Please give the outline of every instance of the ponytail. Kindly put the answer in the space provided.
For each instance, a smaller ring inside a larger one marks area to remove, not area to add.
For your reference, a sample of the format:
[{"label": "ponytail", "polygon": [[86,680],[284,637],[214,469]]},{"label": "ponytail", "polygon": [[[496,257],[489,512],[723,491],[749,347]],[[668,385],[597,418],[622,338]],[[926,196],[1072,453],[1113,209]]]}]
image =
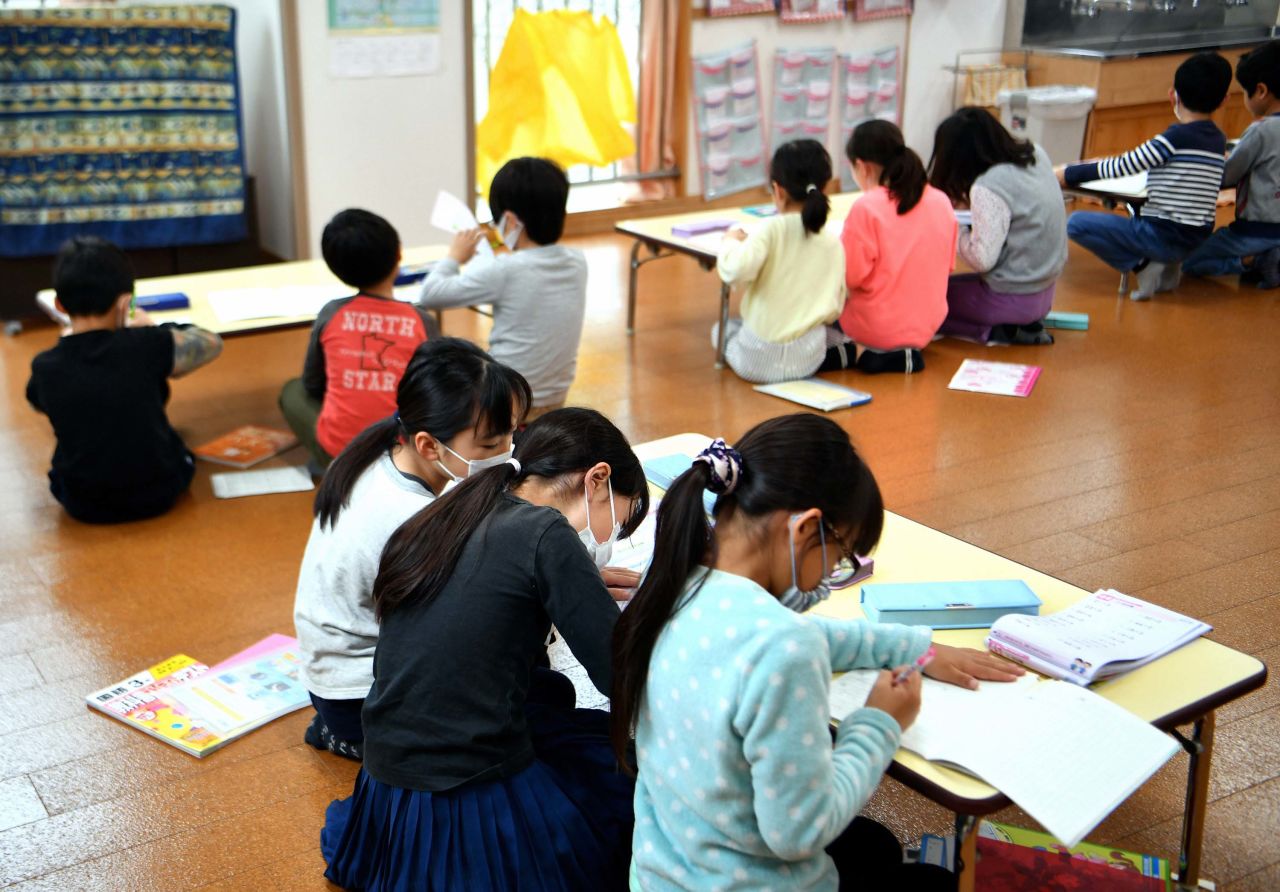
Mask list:
[{"label": "ponytail", "polygon": [[640,463],[621,431],[599,412],[584,408],[563,408],[548,413],[535,420],[516,439],[513,460],[466,478],[446,496],[438,499],[407,520],[392,535],[383,550],[372,594],[375,614],[379,620],[402,607],[430,603],[449,581],[468,541],[494,509],[503,493],[534,477],[572,485],[565,478],[584,473],[599,461],[610,465],[613,492],[633,500],[631,516],[624,521],[621,536],[630,536],[647,515],[649,502],[648,485]]},{"label": "ponytail", "polygon": [[702,502],[703,489],[719,493],[713,511],[717,528],[740,513],[747,522],[778,510],[795,511],[819,507],[826,522],[852,531],[845,544],[858,554],[869,554],[880,540],[885,509],[877,483],[839,424],[811,413],[772,418],[750,429],[735,446],[737,466],[731,484],[708,463],[699,461],[673,482],[658,510],[653,561],[635,595],[615,626],[613,641],[613,687],[611,701],[611,741],[621,763],[638,719],[653,649],[700,565],[715,566],[718,546]]},{"label": "ponytail", "polygon": [[498,362],[474,344],[459,338],[433,338],[419,345],[401,377],[397,390],[397,413],[366,428],[331,462],[314,501],[313,512],[323,526],[332,526],[348,503],[356,481],[372,464],[404,438],[409,439],[418,432],[428,432],[438,441],[447,442],[469,426],[484,436],[505,435],[513,430],[515,420],[523,416],[531,400],[530,386],[518,372]]},{"label": "ponytail", "polygon": [[807,233],[819,234],[825,226],[830,212],[830,202],[824,190],[832,177],[830,156],[819,142],[808,138],[785,143],[776,150],[772,159],[770,171],[771,180],[782,188],[792,200],[802,204],[801,219]]},{"label": "ponytail", "polygon": [[919,203],[928,181],[923,162],[913,150],[906,146],[900,129],[891,122],[877,119],[861,123],[851,134],[846,147],[846,154],[851,164],[856,160],[878,164],[882,169],[880,184],[886,187],[897,203],[897,213],[904,216]]}]

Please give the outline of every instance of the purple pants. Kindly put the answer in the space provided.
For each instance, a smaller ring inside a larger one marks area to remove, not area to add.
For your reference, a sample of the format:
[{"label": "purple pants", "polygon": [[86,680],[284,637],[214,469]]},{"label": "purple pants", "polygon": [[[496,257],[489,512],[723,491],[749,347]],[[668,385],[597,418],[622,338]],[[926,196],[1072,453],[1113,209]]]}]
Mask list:
[{"label": "purple pants", "polygon": [[948,314],[939,331],[943,335],[952,336],[983,343],[988,341],[993,326],[1004,324],[1026,325],[1042,320],[1052,307],[1055,284],[1040,292],[1028,294],[1011,294],[994,291],[978,276],[951,276],[947,292]]}]

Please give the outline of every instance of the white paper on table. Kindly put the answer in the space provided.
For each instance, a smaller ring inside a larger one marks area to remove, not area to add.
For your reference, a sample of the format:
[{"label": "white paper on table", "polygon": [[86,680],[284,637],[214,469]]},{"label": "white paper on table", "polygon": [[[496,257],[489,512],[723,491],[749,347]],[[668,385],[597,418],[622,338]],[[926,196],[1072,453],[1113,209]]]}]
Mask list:
[{"label": "white paper on table", "polygon": [[211,292],[207,298],[210,307],[219,320],[224,323],[271,318],[290,318],[315,315],[331,300],[346,296],[350,290],[340,283],[321,285],[300,285],[276,287],[258,287],[231,289]]},{"label": "white paper on table", "polygon": [[[472,210],[461,199],[449,192],[442,190],[438,193],[430,219],[431,225],[446,232],[453,234],[480,226]],[[484,257],[493,258],[493,250],[486,238],[478,244],[477,254]]]},{"label": "white paper on table", "polygon": [[262,470],[215,474],[210,478],[215,497],[223,499],[260,495],[309,491],[315,488],[309,471],[303,466],[289,466]]},{"label": "white paper on table", "polygon": [[1148,177],[1148,171],[1142,171],[1136,174],[1120,177],[1094,180],[1079,183],[1079,188],[1137,198],[1146,196]]}]

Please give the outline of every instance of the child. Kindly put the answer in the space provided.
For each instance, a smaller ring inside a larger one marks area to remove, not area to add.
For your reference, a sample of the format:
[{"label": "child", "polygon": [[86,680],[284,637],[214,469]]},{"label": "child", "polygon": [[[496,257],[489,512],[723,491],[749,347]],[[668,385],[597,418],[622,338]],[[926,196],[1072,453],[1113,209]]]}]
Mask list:
[{"label": "child", "polygon": [[[920,678],[898,684],[883,671],[865,706],[843,718],[831,747],[827,698],[832,673],[858,668],[903,666],[930,647],[930,629],[797,615],[828,595],[825,578],[840,558],[869,553],[880,537],[884,511],[876,482],[839,425],[818,415],[800,414],[766,420],[749,431],[732,450],[717,439],[673,485],[662,500],[653,563],[615,630],[612,729],[615,750],[622,753],[634,728],[639,771],[636,784],[633,888],[652,889],[909,889],[955,888],[949,872],[929,865],[906,868],[891,832],[856,817],[885,771],[920,706]],[[1013,680],[1022,671],[985,653],[934,644],[937,654],[926,674],[972,688],[976,679]],[[710,525],[703,508],[704,488],[718,495]]]},{"label": "child", "polygon": [[1244,89],[1243,100],[1250,113],[1259,119],[1247,129],[1225,162],[1222,186],[1236,188],[1236,220],[1226,227],[1219,229],[1186,258],[1182,268],[1191,275],[1245,275],[1266,288],[1280,287],[1280,94],[1280,41],[1273,40],[1241,56],[1236,68],[1236,78]]},{"label": "child", "polygon": [[1175,289],[1180,277],[1180,262],[1212,234],[1224,166],[1225,138],[1210,116],[1223,103],[1232,78],[1230,64],[1214,52],[1201,52],[1190,57],[1177,68],[1169,97],[1178,123],[1121,156],[1063,166],[1056,174],[1064,187],[1101,178],[1113,178],[1148,171],[1147,198],[1140,217],[1131,218],[1104,212],[1074,212],[1067,226],[1070,238],[1119,271],[1137,271],[1137,287],[1130,294],[1131,300],[1148,301],[1154,293]]},{"label": "child", "polygon": [[949,196],[955,206],[971,210],[971,225],[960,230],[957,253],[978,275],[952,276],[947,291],[948,312],[940,333],[982,343],[1052,344],[1053,340],[1040,322],[1052,307],[1056,281],[1067,260],[1066,218],[1061,192],[1048,157],[1041,147],[1015,139],[987,110],[973,107],[959,109],[938,126],[930,169],[931,182]]},{"label": "child", "polygon": [[619,430],[594,410],[567,407],[539,417],[517,437],[513,459],[473,476],[403,524],[386,544],[372,598],[381,625],[371,687],[363,709],[364,761],[351,798],[330,805],[321,842],[329,879],[344,888],[378,890],[431,888],[437,890],[603,889],[625,885],[630,840],[632,783],[618,769],[609,749],[605,713],[542,707],[528,701],[530,677],[553,622],[602,693],[610,689],[609,643],[619,613],[600,576],[618,536],[630,535],[648,511],[648,487],[640,463]]},{"label": "child", "polygon": [[[728,231],[716,266],[720,277],[729,286],[746,286],[741,301],[742,319],[730,320],[725,336],[725,356],[730,367],[747,382],[770,383],[808,377],[817,371],[825,358],[828,325],[838,317],[844,301],[843,276],[844,258],[838,239],[823,232],[831,205],[823,190],[833,175],[829,155],[819,142],[806,139],[785,143],[775,151],[770,167],[771,187],[778,215],[764,219],[750,234],[738,227]],[[718,323],[711,340],[718,339]]]},{"label": "child", "polygon": [[331,271],[344,283],[358,290],[355,295],[328,302],[316,317],[307,351],[302,378],[286,382],[278,402],[290,427],[310,451],[315,465],[322,470],[353,438],[373,422],[394,412],[398,382],[416,347],[439,330],[429,314],[394,298],[394,284],[402,257],[397,231],[383,218],[366,210],[350,209],[338,213],[325,227],[321,240],[322,254]]},{"label": "child", "polygon": [[398,526],[458,481],[510,458],[512,434],[530,399],[529,386],[518,373],[498,363],[469,341],[453,338],[433,338],[418,347],[398,385],[396,413],[368,427],[337,456],[325,474],[315,501],[315,518],[300,570],[293,616],[303,657],[303,676],[317,713],[304,738],[311,745],[359,761],[364,742],[359,713],[373,680],[373,660],[379,631],[372,604],[372,590],[384,544]]},{"label": "child", "polygon": [[866,373],[909,372],[924,370],[923,348],[930,342],[947,315],[947,281],[953,268],[958,225],[949,199],[929,184],[922,160],[905,144],[900,129],[890,121],[870,120],[855,127],[845,150],[862,195],[853,205],[845,222],[841,239],[844,248],[847,297],[838,324],[838,343],[829,348],[822,370],[855,367]]},{"label": "child", "polygon": [[144,312],[131,309],[135,278],[128,258],[116,245],[96,237],[78,236],[63,244],[55,260],[53,275],[57,307],[71,317],[70,327],[55,347],[35,357],[26,393],[29,403],[50,418],[57,441],[49,474],[51,492],[73,518],[90,523],[115,523],[152,517],[166,512],[188,487],[195,471],[193,457],[167,419],[165,407],[170,395],[168,377],[179,377],[215,359],[223,349],[219,335],[190,325],[156,327]]},{"label": "child", "polygon": [[564,404],[574,377],[586,303],[587,266],[583,253],[558,244],[564,228],[569,185],[564,171],[547,159],[524,157],[508,161],[493,178],[488,201],[506,247],[513,253],[508,256],[470,263],[484,234],[478,229],[457,234],[446,258],[436,265],[423,284],[419,302],[424,308],[441,308],[490,304],[494,309],[488,350],[497,360],[519,371],[529,382],[534,398],[527,421]]}]

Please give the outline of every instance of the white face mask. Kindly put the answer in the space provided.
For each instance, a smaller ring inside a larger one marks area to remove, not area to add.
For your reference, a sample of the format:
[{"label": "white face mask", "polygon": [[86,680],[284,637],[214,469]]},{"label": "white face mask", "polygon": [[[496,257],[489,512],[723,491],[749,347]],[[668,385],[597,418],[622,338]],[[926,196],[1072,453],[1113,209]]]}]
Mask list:
[{"label": "white face mask", "polygon": [[[780,604],[798,613],[804,613],[820,602],[830,597],[831,589],[826,571],[815,588],[805,591],[799,590],[794,535],[794,523],[801,515],[792,515],[788,528],[791,557],[792,584],[779,598]],[[824,529],[821,521],[819,527],[823,566],[828,568]]]},{"label": "white face mask", "polygon": [[453,473],[442,461],[436,460],[436,464],[449,478],[449,483],[443,488],[447,491],[463,479],[486,469],[506,463],[511,457],[513,453],[513,448],[509,448],[505,451],[485,459],[469,460],[453,450],[443,443],[438,443],[442,448],[459,460],[466,463],[467,467],[466,473],[459,475]]},{"label": "white face mask", "polygon": [[514,216],[504,214],[501,234],[504,245],[511,251],[515,251],[520,236],[524,229],[523,224],[517,221],[508,230],[507,220],[515,220]]},{"label": "white face mask", "polygon": [[620,533],[621,525],[617,523],[615,507],[610,479],[608,482],[612,527],[609,537],[603,542],[597,542],[590,526],[590,508],[584,480],[584,502],[587,512],[586,528],[578,532],[584,546],[598,569],[604,569],[608,564],[612,556],[612,548]]}]

